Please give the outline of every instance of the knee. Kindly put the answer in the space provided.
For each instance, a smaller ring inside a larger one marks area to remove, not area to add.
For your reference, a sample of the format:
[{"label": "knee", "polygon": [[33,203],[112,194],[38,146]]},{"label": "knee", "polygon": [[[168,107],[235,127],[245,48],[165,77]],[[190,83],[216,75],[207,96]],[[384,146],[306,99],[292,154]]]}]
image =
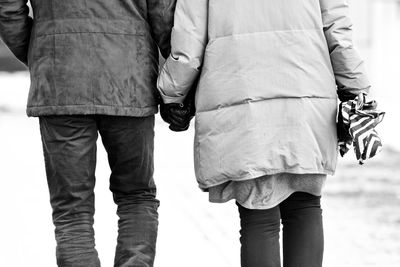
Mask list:
[{"label": "knee", "polygon": [[118,214],[125,213],[139,212],[139,210],[145,211],[149,213],[156,213],[158,208],[160,204],[159,200],[156,198],[156,194],[155,190],[139,190],[134,192],[126,193],[113,193],[114,198],[114,202],[118,205]]}]

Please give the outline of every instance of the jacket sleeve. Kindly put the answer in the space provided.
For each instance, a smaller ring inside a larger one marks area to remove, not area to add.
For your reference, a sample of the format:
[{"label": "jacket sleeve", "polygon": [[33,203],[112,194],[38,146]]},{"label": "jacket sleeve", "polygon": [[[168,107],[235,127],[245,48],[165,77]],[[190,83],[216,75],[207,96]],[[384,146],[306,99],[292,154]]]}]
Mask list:
[{"label": "jacket sleeve", "polygon": [[29,12],[29,9],[27,5],[27,0],[0,0],[0,35],[2,39],[16,57],[27,66],[27,58],[29,47],[30,36],[33,22],[32,18],[28,16]]},{"label": "jacket sleeve", "polygon": [[339,98],[344,95],[357,95],[361,93],[367,94],[369,92],[370,86],[365,70],[365,65],[358,53],[353,44],[352,29],[352,23],[349,16],[349,9],[348,0],[320,0],[324,31],[330,54],[331,61],[336,81]]},{"label": "jacket sleeve", "polygon": [[175,15],[174,27],[172,31],[171,48],[171,54],[166,61],[160,72],[157,85],[164,102],[165,103],[182,103],[199,74],[199,70],[202,64],[205,48],[208,41],[208,0],[178,0]]},{"label": "jacket sleeve", "polygon": [[157,44],[163,57],[167,58],[170,52],[170,46],[171,30],[173,26],[174,12],[176,4],[176,0],[147,0],[148,12],[148,17],[153,37]]}]

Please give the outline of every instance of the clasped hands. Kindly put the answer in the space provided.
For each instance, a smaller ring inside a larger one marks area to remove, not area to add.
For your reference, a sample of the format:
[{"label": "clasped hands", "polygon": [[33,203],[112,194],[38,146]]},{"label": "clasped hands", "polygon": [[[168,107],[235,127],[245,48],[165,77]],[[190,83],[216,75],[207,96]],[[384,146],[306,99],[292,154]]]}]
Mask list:
[{"label": "clasped hands", "polygon": [[189,127],[191,119],[195,116],[195,110],[194,103],[188,101],[184,101],[184,103],[170,103],[166,104],[161,102],[160,109],[161,116],[164,121],[170,125],[170,130],[177,132],[186,131]]}]

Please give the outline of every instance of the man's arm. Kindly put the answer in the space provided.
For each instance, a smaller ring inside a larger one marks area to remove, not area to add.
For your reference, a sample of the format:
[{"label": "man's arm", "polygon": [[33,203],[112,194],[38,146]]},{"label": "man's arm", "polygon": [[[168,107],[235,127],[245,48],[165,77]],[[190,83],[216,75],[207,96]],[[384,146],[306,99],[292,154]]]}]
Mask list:
[{"label": "man's arm", "polygon": [[208,0],[178,0],[176,8],[174,27],[172,31],[171,46],[171,53],[161,70],[158,80],[158,89],[163,99],[164,103],[182,103],[186,96],[198,77],[203,61],[204,53],[208,40]]},{"label": "man's arm", "polygon": [[163,57],[167,58],[170,52],[170,47],[171,31],[173,26],[174,18],[174,13],[176,4],[176,0],[147,0],[148,11],[148,15],[149,23],[152,29],[152,34],[160,50]]},{"label": "man's arm", "polygon": [[352,23],[349,14],[349,9],[348,0],[320,0],[324,31],[329,49],[332,64],[338,89],[338,94],[340,98],[349,96],[350,95],[356,96],[361,93],[367,94],[370,88],[370,84],[366,75],[364,62],[359,55],[353,44],[352,27]]},{"label": "man's arm", "polygon": [[18,59],[26,65],[28,64],[27,60],[27,56],[29,47],[29,43],[32,26],[33,19],[28,16],[29,12],[29,9],[27,5],[27,0],[0,0],[0,36],[4,42]]}]

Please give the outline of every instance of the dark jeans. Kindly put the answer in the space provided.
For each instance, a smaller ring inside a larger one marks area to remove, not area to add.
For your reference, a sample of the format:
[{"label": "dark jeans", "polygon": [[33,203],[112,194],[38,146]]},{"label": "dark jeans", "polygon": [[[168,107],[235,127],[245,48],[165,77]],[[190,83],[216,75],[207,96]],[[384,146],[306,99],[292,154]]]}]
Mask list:
[{"label": "dark jeans", "polygon": [[96,164],[96,142],[99,132],[108,155],[109,164],[111,169],[110,186],[117,207],[118,223],[119,229],[114,266],[133,266],[142,267],[153,266],[156,244],[158,224],[158,216],[157,209],[160,203],[156,198],[156,189],[153,178],[154,120],[154,116],[141,118],[88,115],[89,116],[46,116],[40,117],[40,125],[51,205],[53,209],[53,219],[57,244],[56,254],[58,266],[67,267],[99,267],[100,263],[95,246],[93,225],[95,208],[94,203],[95,170]]},{"label": "dark jeans", "polygon": [[320,197],[315,196],[306,193],[296,192],[284,201],[278,206],[271,209],[263,210],[252,210],[244,208],[238,204],[241,222],[241,267],[280,267],[280,246],[279,242],[280,220],[282,220],[283,230],[283,267],[321,267],[322,265],[324,244],[323,235],[322,212],[320,204]]}]

